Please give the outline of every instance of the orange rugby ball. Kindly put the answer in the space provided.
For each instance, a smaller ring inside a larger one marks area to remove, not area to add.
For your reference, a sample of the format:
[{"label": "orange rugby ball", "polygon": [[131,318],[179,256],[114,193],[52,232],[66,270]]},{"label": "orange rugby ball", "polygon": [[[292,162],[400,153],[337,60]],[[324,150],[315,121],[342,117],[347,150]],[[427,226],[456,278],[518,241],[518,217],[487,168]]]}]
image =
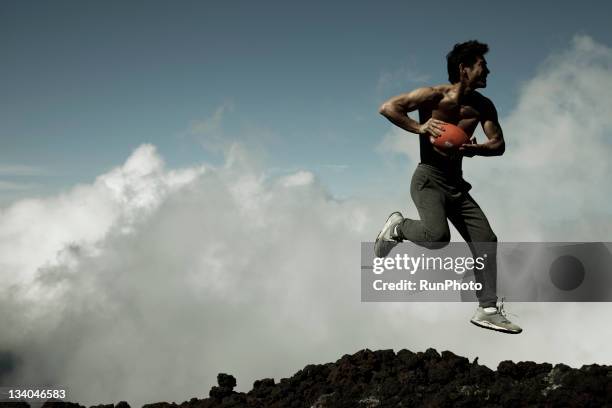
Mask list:
[{"label": "orange rugby ball", "polygon": [[433,145],[438,148],[442,150],[453,150],[458,149],[461,145],[469,143],[470,139],[468,135],[462,129],[457,126],[447,123],[441,126],[444,128],[442,133],[439,137],[435,138],[432,136],[430,136],[430,140]]}]

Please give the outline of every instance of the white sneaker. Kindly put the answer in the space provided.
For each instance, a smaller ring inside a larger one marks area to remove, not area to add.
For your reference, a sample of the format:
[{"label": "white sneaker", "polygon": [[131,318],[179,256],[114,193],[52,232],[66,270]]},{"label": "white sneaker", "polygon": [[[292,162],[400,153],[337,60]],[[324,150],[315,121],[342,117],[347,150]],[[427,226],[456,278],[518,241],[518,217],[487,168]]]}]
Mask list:
[{"label": "white sneaker", "polygon": [[478,307],[470,322],[477,326],[488,329],[513,334],[518,334],[522,332],[522,328],[508,320],[503,307],[503,300],[499,307],[485,307],[487,308]]},{"label": "white sneaker", "polygon": [[388,218],[376,239],[374,247],[374,252],[377,257],[386,257],[393,248],[401,241],[394,232],[395,227],[404,219],[400,212],[393,212]]}]

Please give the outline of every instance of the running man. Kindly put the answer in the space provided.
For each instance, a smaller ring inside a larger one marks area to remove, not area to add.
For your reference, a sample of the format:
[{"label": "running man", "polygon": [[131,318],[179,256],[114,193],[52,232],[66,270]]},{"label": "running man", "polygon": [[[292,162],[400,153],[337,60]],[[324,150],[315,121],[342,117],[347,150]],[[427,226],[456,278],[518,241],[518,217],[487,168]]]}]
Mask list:
[{"label": "running man", "polygon": [[[485,87],[489,70],[484,56],[488,51],[488,46],[475,40],[457,44],[447,56],[447,65],[449,84],[420,88],[392,98],[382,104],[379,112],[397,126],[409,132],[420,135],[420,161],[412,178],[410,192],[421,220],[405,219],[400,212],[392,212],[376,239],[375,250],[376,257],[386,257],[393,247],[405,239],[431,249],[443,248],[450,242],[449,219],[469,246],[474,257],[486,257],[486,266],[482,271],[474,270],[476,281],[482,284],[482,290],[476,292],[480,304],[470,322],[478,326],[507,333],[520,333],[522,329],[508,320],[503,311],[503,305],[498,308],[496,291],[497,271],[496,251],[497,239],[484,213],[469,193],[471,185],[462,178],[462,157],[485,156],[498,156],[504,153],[505,145],[495,106],[491,101],[475,90]],[[440,137],[443,123],[451,123],[463,129],[471,138],[470,143],[462,145],[456,154],[448,155],[441,152],[430,143],[430,137]],[[480,122],[488,141],[479,145],[472,135]],[[408,113],[418,110],[420,123],[411,118]]]}]

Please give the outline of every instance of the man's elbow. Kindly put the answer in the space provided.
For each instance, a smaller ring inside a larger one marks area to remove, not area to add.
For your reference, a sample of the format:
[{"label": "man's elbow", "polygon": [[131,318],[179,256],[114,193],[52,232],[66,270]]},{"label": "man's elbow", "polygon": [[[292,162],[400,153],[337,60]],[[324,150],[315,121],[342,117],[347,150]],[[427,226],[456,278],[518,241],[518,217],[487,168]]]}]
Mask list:
[{"label": "man's elbow", "polygon": [[379,113],[384,116],[387,117],[389,117],[394,111],[393,105],[389,102],[384,102],[379,108]]},{"label": "man's elbow", "polygon": [[504,143],[503,139],[496,149],[496,155],[500,156],[504,154],[505,150],[505,141]]}]

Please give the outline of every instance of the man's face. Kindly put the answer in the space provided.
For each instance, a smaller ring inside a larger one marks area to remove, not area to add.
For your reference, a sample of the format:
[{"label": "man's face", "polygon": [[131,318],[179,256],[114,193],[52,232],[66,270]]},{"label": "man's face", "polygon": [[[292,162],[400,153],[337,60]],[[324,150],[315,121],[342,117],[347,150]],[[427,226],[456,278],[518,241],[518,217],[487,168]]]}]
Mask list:
[{"label": "man's face", "polygon": [[486,84],[487,76],[490,72],[487,67],[487,61],[482,57],[478,57],[476,61],[473,66],[464,68],[466,77],[466,81],[470,88],[474,89],[481,88],[485,88]]}]

